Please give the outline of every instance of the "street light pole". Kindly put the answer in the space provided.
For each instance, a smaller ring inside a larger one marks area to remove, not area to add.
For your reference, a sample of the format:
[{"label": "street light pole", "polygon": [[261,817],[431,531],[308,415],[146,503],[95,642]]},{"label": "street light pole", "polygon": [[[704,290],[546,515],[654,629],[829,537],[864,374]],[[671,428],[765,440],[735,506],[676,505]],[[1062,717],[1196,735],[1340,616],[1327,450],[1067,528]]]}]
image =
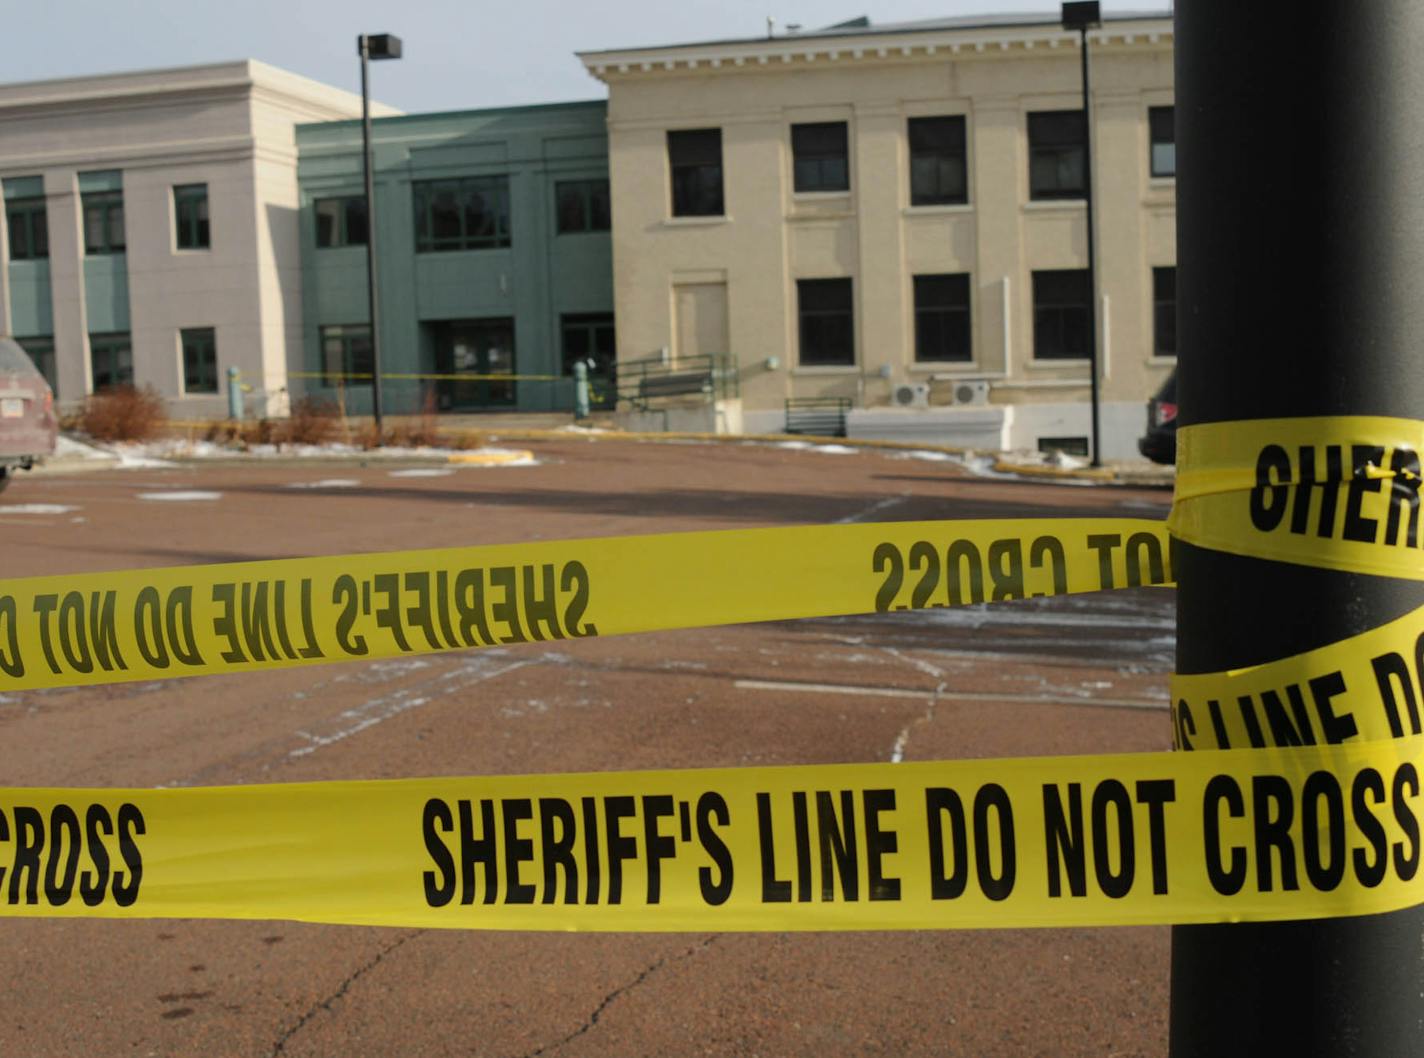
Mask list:
[{"label": "street light pole", "polygon": [[[1420,419],[1424,388],[1417,352],[1424,330],[1424,205],[1412,175],[1424,165],[1424,69],[1417,52],[1424,35],[1424,6],[1416,0],[1317,5],[1284,19],[1276,6],[1228,0],[1190,0],[1175,9],[1177,177],[1181,428],[1264,419],[1358,415]],[[1424,907],[1388,913],[1301,921],[1173,927],[1170,1051],[1173,1058],[1336,1058],[1383,1058],[1420,1053],[1424,1022]],[[1392,621],[1424,603],[1424,583],[1242,557],[1181,542],[1173,562],[1178,581],[1178,671],[1188,674],[1244,669],[1335,642]],[[1354,482],[1311,488],[1308,476],[1299,494],[1319,493],[1318,509],[1354,490]],[[1398,504],[1414,486],[1394,483]]]},{"label": "street light pole", "polygon": [[360,59],[362,110],[362,148],[365,206],[367,222],[366,252],[368,291],[369,340],[372,354],[372,391],[375,443],[379,447],[383,434],[381,379],[380,334],[376,233],[368,78],[368,60],[397,59],[402,55],[401,39],[390,34],[367,35],[360,34],[357,41]]},{"label": "street light pole", "polygon": [[1090,293],[1088,320],[1088,340],[1090,375],[1091,463],[1093,467],[1101,467],[1099,369],[1097,312],[1098,304],[1095,248],[1094,199],[1092,173],[1092,119],[1090,99],[1090,66],[1087,30],[1101,26],[1100,5],[1098,0],[1071,0],[1061,5],[1062,28],[1079,31],[1080,39],[1082,104],[1084,120],[1084,177],[1086,208],[1086,243]]}]

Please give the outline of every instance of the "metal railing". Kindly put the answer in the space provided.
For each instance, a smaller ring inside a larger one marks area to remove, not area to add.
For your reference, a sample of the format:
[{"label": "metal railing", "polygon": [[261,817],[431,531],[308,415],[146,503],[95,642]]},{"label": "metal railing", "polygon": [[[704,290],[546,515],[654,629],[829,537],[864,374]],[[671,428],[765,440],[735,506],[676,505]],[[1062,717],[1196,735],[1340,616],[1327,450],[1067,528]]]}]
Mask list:
[{"label": "metal railing", "polygon": [[661,356],[619,363],[616,384],[618,399],[644,409],[659,401],[672,398],[699,398],[708,403],[739,396],[739,374],[733,358],[726,353],[700,355],[667,359]]}]

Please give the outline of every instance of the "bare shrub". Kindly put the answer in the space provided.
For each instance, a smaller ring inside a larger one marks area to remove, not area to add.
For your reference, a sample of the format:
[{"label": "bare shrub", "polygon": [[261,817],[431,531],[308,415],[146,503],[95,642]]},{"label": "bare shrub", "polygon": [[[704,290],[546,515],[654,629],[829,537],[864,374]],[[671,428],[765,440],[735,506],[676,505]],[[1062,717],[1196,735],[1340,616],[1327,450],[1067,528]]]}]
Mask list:
[{"label": "bare shrub", "polygon": [[339,431],[340,409],[335,402],[305,395],[292,405],[289,418],[282,424],[274,424],[273,439],[278,443],[319,445],[330,442]]},{"label": "bare shrub", "polygon": [[80,421],[81,428],[92,438],[99,441],[144,441],[154,438],[163,432],[167,424],[167,408],[160,395],[149,386],[139,390],[130,385],[121,385],[94,395],[87,400]]},{"label": "bare shrub", "polygon": [[422,413],[417,417],[406,418],[400,421],[390,429],[389,443],[397,446],[414,447],[441,447],[443,443],[439,428],[433,393],[426,393]]}]

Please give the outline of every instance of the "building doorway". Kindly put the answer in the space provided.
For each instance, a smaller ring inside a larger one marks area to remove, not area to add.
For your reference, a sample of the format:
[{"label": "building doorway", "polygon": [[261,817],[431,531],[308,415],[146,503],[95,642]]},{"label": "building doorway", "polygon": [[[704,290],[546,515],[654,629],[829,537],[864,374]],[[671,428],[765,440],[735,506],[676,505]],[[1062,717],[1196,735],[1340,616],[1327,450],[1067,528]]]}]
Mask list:
[{"label": "building doorway", "polygon": [[443,376],[469,375],[470,379],[444,378],[437,381],[435,390],[438,410],[447,411],[514,406],[517,401],[517,382],[511,376],[516,375],[516,362],[513,319],[508,318],[443,321],[431,325],[434,343],[436,373]]}]

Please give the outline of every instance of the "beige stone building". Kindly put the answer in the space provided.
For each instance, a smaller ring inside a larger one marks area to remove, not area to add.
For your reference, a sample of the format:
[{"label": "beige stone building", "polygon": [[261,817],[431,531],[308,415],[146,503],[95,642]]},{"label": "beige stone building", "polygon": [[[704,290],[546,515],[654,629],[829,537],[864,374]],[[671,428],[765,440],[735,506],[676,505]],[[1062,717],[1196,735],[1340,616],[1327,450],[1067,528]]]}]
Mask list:
[{"label": "beige stone building", "polygon": [[719,403],[718,428],[757,432],[783,429],[788,399],[845,397],[850,436],[920,438],[993,447],[1082,449],[1089,434],[1088,305],[1096,296],[1104,458],[1135,457],[1147,401],[1175,364],[1175,168],[1172,22],[1169,13],[1110,18],[1088,38],[1092,66],[1091,137],[1097,240],[1096,292],[1088,285],[1079,38],[1058,26],[1056,14],[875,26],[862,21],[813,32],[779,32],[765,38],[583,53],[584,66],[608,87],[617,342],[620,364],[653,356],[676,364],[704,354],[726,354],[737,367],[739,396]]},{"label": "beige stone building", "polygon": [[[110,384],[150,385],[169,399],[176,416],[221,416],[226,408],[224,372],[236,366],[252,390],[248,409],[258,415],[285,411],[289,349],[301,349],[301,250],[295,125],[360,116],[360,97],[251,60],[205,66],[0,85],[0,178],[7,222],[0,226],[0,332],[16,336],[51,379],[59,401],[69,405]],[[397,113],[377,103],[376,114]]]}]

